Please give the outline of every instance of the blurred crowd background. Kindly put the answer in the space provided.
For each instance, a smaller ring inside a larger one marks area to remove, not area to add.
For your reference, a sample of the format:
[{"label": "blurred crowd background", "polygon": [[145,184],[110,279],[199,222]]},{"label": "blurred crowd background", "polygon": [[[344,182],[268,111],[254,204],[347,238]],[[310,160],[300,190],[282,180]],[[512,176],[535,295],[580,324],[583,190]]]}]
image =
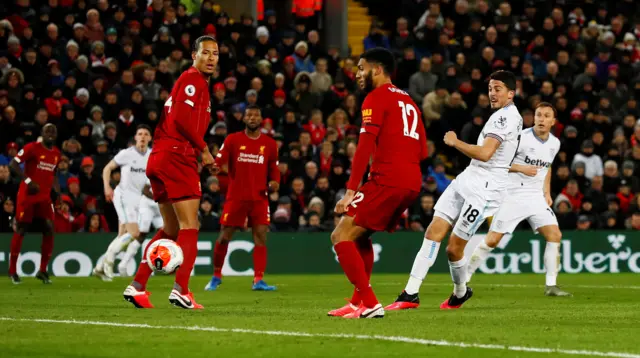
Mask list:
[{"label": "blurred crowd background", "polygon": [[[56,209],[56,232],[102,232],[118,230],[114,207],[103,199],[102,169],[118,151],[129,146],[138,123],[155,128],[175,79],[191,64],[191,43],[200,35],[209,34],[219,39],[220,65],[211,81],[211,125],[206,139],[214,155],[228,134],[243,130],[243,109],[251,103],[261,106],[264,119],[262,133],[278,140],[282,179],[280,191],[269,195],[273,231],[327,231],[334,227],[333,207],[343,193],[356,147],[361,119],[360,104],[364,97],[355,87],[355,66],[359,57],[325,45],[322,27],[318,25],[325,6],[322,1],[294,0],[292,21],[281,24],[275,10],[260,8],[257,20],[248,15],[232,19],[219,4],[212,1],[142,0],[6,0],[0,4],[0,166],[1,232],[11,232],[18,184],[7,165],[24,144],[36,140],[44,123],[56,123],[59,132],[58,145],[64,154],[56,176],[64,193],[62,205]],[[553,103],[559,112],[553,132],[563,144],[552,167],[553,207],[562,229],[640,229],[640,2],[633,0],[542,1],[436,0],[361,0],[376,20],[363,42],[364,49],[383,46],[395,52],[399,63],[393,82],[408,92],[421,109],[427,130],[430,156],[423,164],[423,194],[397,225],[399,230],[423,231],[432,220],[434,203],[454,177],[465,168],[470,160],[442,143],[444,132],[454,130],[465,142],[474,142],[491,113],[485,80],[491,72],[505,68],[518,76],[515,102],[527,127],[533,126],[533,109],[540,100]],[[200,214],[202,231],[217,231],[229,178],[223,173],[212,177],[202,170],[203,197]],[[119,172],[112,173],[111,186],[118,184]]]}]

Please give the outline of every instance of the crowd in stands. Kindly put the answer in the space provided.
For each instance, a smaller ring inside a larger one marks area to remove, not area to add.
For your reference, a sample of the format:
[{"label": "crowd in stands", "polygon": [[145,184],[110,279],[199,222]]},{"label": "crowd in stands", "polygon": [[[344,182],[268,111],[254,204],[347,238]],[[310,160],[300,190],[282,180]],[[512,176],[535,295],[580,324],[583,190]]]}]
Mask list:
[{"label": "crowd in stands", "polygon": [[[104,201],[101,172],[116,152],[128,146],[139,123],[155,128],[175,79],[190,65],[192,41],[206,33],[219,39],[220,65],[211,80],[211,126],[206,139],[214,156],[228,134],[243,130],[242,118],[246,105],[259,104],[264,118],[262,133],[276,138],[280,149],[281,190],[269,195],[273,231],[328,231],[335,225],[334,206],[343,193],[357,144],[363,95],[356,90],[354,66],[358,59],[324,44],[321,34],[305,17],[282,25],[274,11],[266,9],[260,22],[246,15],[234,20],[211,0],[204,0],[198,8],[188,1],[89,0],[48,0],[44,6],[34,0],[11,0],[0,3],[0,159],[1,232],[11,232],[18,184],[7,165],[24,144],[36,140],[44,123],[57,124],[58,144],[64,155],[56,172],[64,198],[56,211],[56,232],[103,232],[118,229],[113,205]],[[515,102],[529,128],[533,123],[533,109],[541,100],[555,104],[559,119],[552,132],[563,142],[553,167],[552,192],[561,229],[640,229],[640,4],[635,0],[603,1],[572,1],[404,0],[391,11],[379,13],[390,1],[362,0],[381,21],[374,23],[364,42],[365,49],[384,46],[397,54],[398,64],[393,83],[407,91],[421,108],[427,131],[430,156],[423,164],[423,194],[398,224],[399,229],[423,231],[432,220],[434,203],[451,181],[470,161],[441,142],[445,131],[454,130],[465,142],[475,142],[491,112],[485,79],[491,72],[505,68],[518,76]],[[217,231],[229,178],[223,173],[213,177],[205,169],[202,173],[201,231]],[[118,184],[119,172],[112,174],[111,186]]]}]

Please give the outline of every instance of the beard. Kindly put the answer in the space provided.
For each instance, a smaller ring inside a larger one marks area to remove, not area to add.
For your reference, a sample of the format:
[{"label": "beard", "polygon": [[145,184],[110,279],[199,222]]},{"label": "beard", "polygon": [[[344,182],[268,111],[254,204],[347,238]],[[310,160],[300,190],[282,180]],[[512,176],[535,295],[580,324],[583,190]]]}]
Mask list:
[{"label": "beard", "polygon": [[246,128],[251,132],[255,132],[260,128],[260,124],[246,124]]},{"label": "beard", "polygon": [[374,88],[373,79],[373,75],[372,71],[370,71],[365,75],[364,80],[364,88],[362,88],[362,91],[366,94],[370,93]]}]

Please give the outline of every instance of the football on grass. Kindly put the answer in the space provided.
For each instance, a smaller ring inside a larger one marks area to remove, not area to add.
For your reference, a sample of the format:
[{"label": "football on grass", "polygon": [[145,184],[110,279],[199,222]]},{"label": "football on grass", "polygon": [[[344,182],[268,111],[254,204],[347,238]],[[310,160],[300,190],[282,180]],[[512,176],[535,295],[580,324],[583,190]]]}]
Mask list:
[{"label": "football on grass", "polygon": [[179,245],[175,241],[168,239],[161,239],[154,242],[148,247],[146,260],[149,266],[154,272],[169,274],[173,273],[183,263],[183,253]]}]

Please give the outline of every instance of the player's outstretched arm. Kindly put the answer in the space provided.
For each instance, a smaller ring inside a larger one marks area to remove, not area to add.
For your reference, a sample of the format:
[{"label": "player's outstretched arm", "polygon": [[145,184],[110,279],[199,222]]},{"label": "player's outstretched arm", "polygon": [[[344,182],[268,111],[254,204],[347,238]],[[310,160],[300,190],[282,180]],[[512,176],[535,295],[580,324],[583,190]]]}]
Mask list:
[{"label": "player's outstretched arm", "polygon": [[485,162],[489,161],[501,144],[502,141],[492,136],[487,136],[484,141],[482,146],[474,145],[466,143],[458,139],[456,133],[452,131],[450,131],[445,134],[444,140],[445,144],[455,148],[470,158]]},{"label": "player's outstretched arm", "polygon": [[514,163],[512,163],[510,168],[509,171],[511,173],[521,173],[528,176],[532,177],[536,175],[537,175],[538,167],[529,165],[522,165]]},{"label": "player's outstretched arm", "polygon": [[111,160],[104,168],[102,174],[103,184],[104,188],[105,200],[108,202],[112,202],[113,198],[113,190],[110,185],[111,172],[119,167],[115,160]]}]

